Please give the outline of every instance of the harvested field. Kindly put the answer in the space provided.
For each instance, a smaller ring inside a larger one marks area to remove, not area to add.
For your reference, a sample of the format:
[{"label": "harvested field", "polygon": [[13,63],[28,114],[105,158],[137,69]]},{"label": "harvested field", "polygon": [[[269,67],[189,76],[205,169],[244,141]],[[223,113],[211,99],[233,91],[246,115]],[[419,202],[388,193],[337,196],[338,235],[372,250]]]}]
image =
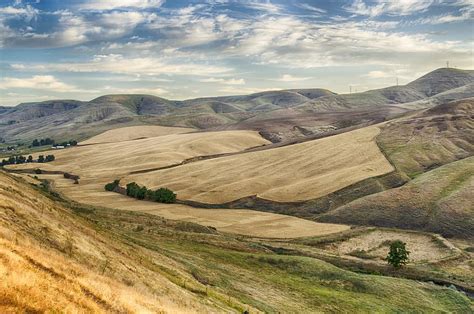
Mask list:
[{"label": "harvested field", "polygon": [[188,158],[199,156],[240,151],[252,147],[270,143],[253,131],[223,131],[215,132],[180,134],[173,134],[143,139],[120,142],[74,147],[62,150],[55,150],[42,153],[46,155],[52,153],[57,158],[54,162],[46,164],[27,164],[11,167],[15,168],[33,168],[40,167],[46,170],[60,170],[78,175],[82,178],[89,178],[101,181],[112,180],[133,171],[156,168],[179,163]]},{"label": "harvested field", "polygon": [[330,251],[342,255],[353,255],[355,256],[363,254],[367,258],[382,260],[386,257],[389,250],[389,242],[396,240],[401,240],[407,244],[407,249],[411,252],[409,256],[411,262],[417,262],[436,261],[447,257],[453,254],[453,247],[449,248],[442,242],[442,238],[436,238],[430,235],[411,232],[403,232],[384,230],[376,230],[353,237],[341,242],[336,242],[324,247]]},{"label": "harvested field", "polygon": [[203,209],[177,204],[164,204],[137,200],[116,193],[104,191],[102,186],[91,184],[74,185],[72,181],[57,175],[40,175],[40,177],[54,181],[55,187],[73,200],[90,205],[101,206],[118,209],[145,212],[169,219],[187,221],[214,227],[221,231],[259,237],[278,238],[289,238],[321,235],[335,233],[349,229],[348,225],[319,223],[290,216],[243,209]]},{"label": "harvested field", "polygon": [[79,144],[81,145],[85,145],[103,143],[107,143],[120,142],[138,139],[148,138],[167,135],[175,134],[186,133],[194,131],[194,129],[188,128],[171,127],[157,126],[132,126],[130,127],[126,127],[109,130],[105,132],[84,141]]},{"label": "harvested field", "polygon": [[315,199],[367,178],[384,174],[394,169],[378,148],[373,139],[379,134],[379,127],[372,126],[326,138],[268,150],[252,152],[192,163],[174,168],[127,176],[126,182],[134,181],[150,188],[165,186],[177,192],[178,198],[206,203],[220,204],[253,195],[275,201],[288,202]]}]

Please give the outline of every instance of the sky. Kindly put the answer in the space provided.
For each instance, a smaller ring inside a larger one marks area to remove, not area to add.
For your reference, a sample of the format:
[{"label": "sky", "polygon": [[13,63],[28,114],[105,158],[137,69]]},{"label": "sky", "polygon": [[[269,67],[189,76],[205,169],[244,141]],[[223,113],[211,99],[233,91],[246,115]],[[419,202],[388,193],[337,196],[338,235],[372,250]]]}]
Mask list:
[{"label": "sky", "polygon": [[9,106],[21,103],[57,99],[90,100],[103,94],[150,94],[170,99],[184,99],[208,96],[246,94],[265,90],[299,88],[326,88],[338,93],[363,91],[398,84],[404,84],[449,62],[451,67],[474,69],[473,44],[474,40],[474,1],[468,0],[318,0],[291,1],[225,0],[193,1],[170,0],[0,0],[0,104]]}]

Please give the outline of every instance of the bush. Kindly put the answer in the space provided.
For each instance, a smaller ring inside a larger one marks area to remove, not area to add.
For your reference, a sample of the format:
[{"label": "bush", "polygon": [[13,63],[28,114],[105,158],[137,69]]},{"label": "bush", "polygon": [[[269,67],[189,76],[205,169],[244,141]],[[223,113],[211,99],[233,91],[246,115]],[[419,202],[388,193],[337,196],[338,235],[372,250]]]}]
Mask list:
[{"label": "bush", "polygon": [[170,189],[164,188],[160,188],[155,191],[151,193],[152,197],[150,199],[157,202],[166,203],[174,203],[176,200],[176,194],[172,191]]},{"label": "bush", "polygon": [[126,192],[127,196],[130,196],[136,198],[138,191],[141,188],[134,182],[132,182],[126,185]]},{"label": "bush", "polygon": [[105,190],[108,191],[114,191],[119,184],[120,180],[114,180],[114,181],[105,185]]}]

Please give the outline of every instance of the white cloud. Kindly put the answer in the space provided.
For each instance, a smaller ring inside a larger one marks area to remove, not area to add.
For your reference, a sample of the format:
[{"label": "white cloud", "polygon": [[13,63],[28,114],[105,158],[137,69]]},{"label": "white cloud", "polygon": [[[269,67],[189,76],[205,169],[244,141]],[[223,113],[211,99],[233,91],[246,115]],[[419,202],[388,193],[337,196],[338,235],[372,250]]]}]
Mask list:
[{"label": "white cloud", "polygon": [[30,5],[27,5],[23,7],[17,6],[12,6],[0,7],[0,16],[3,16],[3,18],[15,18],[22,17],[29,21],[36,17],[39,13],[39,10],[36,9]]},{"label": "white cloud", "polygon": [[281,78],[275,79],[276,81],[287,82],[297,82],[311,79],[311,77],[296,77],[289,74],[285,74],[280,77]]},{"label": "white cloud", "polygon": [[360,15],[373,16],[371,17],[378,16],[384,14],[392,15],[396,16],[409,15],[425,10],[434,3],[434,0],[400,0],[394,1],[380,0],[376,0],[373,5],[369,5],[363,0],[354,0],[350,6],[345,7],[347,11],[356,14]]},{"label": "white cloud", "polygon": [[65,83],[58,80],[53,76],[49,75],[36,75],[29,78],[17,78],[7,77],[3,78],[0,82],[0,89],[31,89],[48,90],[58,92],[94,92],[81,90],[74,86]]},{"label": "white cloud", "polygon": [[160,95],[164,95],[169,93],[166,89],[160,88],[125,88],[110,86],[105,86],[105,87],[101,89],[101,93],[106,94],[143,94]]},{"label": "white cloud", "polygon": [[200,82],[209,83],[219,83],[227,85],[243,85],[245,84],[245,80],[241,78],[242,79],[234,79],[236,78],[228,79],[219,78],[209,77],[211,78],[207,78],[199,80]]},{"label": "white cloud", "polygon": [[297,3],[296,6],[303,9],[310,11],[312,14],[316,14],[315,13],[319,15],[320,14],[327,13],[327,11],[323,9],[316,7],[306,3]]},{"label": "white cloud", "polygon": [[111,10],[119,8],[158,8],[166,1],[162,0],[86,0],[79,4],[79,8],[83,9],[92,10]]},{"label": "white cloud", "polygon": [[92,60],[86,62],[64,63],[59,62],[46,64],[18,64],[12,65],[18,69],[25,68],[30,70],[51,72],[55,71],[60,72],[80,72],[89,73],[100,72],[126,74],[133,74],[155,76],[162,74],[168,74],[189,75],[204,76],[223,73],[231,71],[231,68],[206,64],[200,64],[189,62],[183,62],[179,63],[173,60],[169,60],[165,58],[150,57],[136,58],[127,58],[119,54],[109,54],[105,55],[95,55]]}]

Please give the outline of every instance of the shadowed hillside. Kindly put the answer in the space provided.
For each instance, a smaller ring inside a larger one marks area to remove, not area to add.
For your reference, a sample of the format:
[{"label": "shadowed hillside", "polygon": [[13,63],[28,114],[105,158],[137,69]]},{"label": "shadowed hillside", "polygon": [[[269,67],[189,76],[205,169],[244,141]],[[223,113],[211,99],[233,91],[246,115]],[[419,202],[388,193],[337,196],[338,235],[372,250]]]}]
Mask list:
[{"label": "shadowed hillside", "polygon": [[414,179],[404,186],[360,198],[325,214],[319,220],[323,221],[403,228],[435,232],[448,236],[462,238],[474,238],[473,228],[474,220],[472,193],[474,181],[473,165],[474,145],[474,121],[473,116],[474,98],[445,103],[406,118],[395,120],[386,124],[377,138],[377,142],[387,157],[399,171]]},{"label": "shadowed hillside", "polygon": [[446,165],[418,176],[416,179],[401,187],[363,197],[324,215],[317,220],[321,221],[401,228],[406,229],[430,231],[451,237],[474,239],[474,210],[473,206],[474,174],[474,156]]}]

